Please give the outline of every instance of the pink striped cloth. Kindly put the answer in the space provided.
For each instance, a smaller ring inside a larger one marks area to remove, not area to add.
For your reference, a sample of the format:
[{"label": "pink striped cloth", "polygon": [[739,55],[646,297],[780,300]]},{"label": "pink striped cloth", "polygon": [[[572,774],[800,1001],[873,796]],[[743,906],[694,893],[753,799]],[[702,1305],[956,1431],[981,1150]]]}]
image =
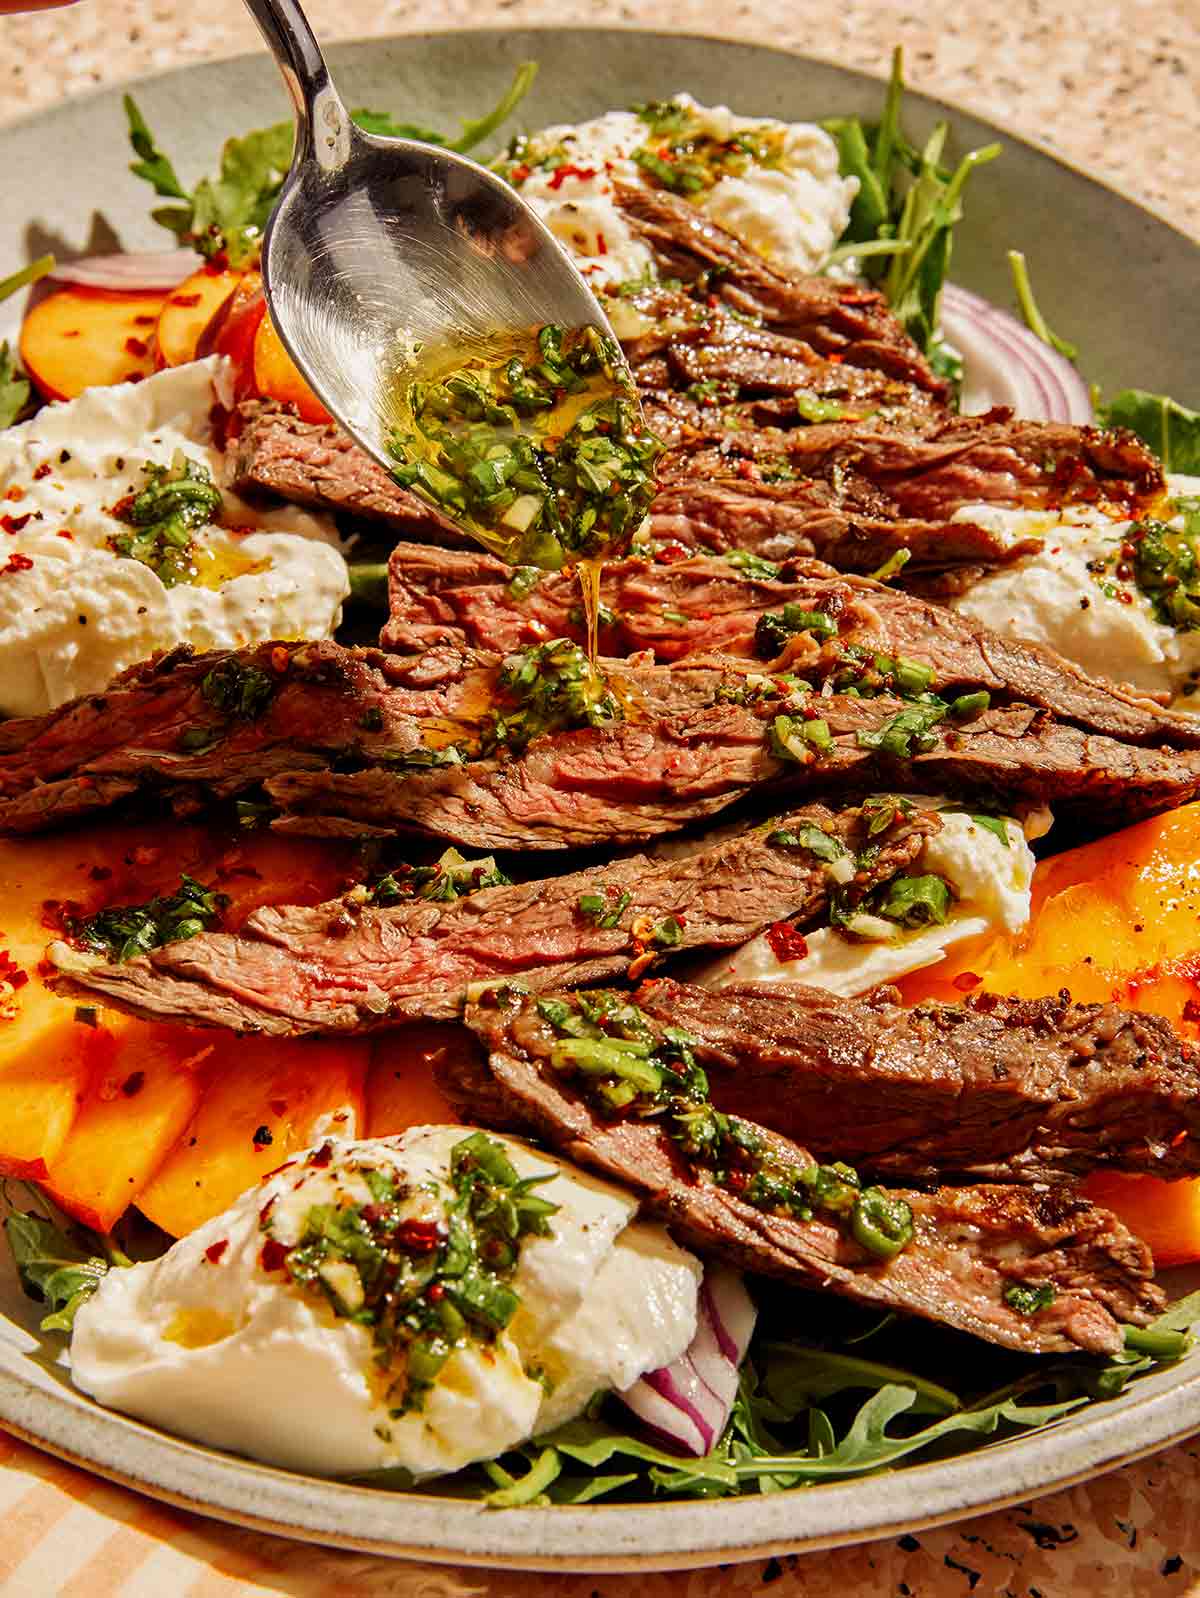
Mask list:
[{"label": "pink striped cloth", "polygon": [[701,1570],[621,1576],[544,1575],[416,1564],[326,1549],[227,1525],[156,1503],[0,1434],[0,1598],[262,1598],[283,1593],[298,1598],[671,1598],[937,1598],[1074,1597],[1103,1591],[1138,1598],[1196,1598],[1200,1593],[1200,1448],[1188,1444],[1045,1499],[949,1527],[841,1550]]}]

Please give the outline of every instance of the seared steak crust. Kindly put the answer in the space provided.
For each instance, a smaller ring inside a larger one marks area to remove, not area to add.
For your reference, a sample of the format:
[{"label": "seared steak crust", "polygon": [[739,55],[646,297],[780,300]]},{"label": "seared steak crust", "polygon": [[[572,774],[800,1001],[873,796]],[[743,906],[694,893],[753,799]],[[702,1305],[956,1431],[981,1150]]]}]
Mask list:
[{"label": "seared steak crust", "polygon": [[[655,1119],[602,1119],[548,1063],[555,1034],[529,1001],[469,1005],[467,1017],[489,1057],[464,1050],[442,1060],[439,1085],[471,1118],[494,1127],[533,1134],[584,1166],[617,1180],[640,1194],[646,1210],[664,1220],[684,1242],[750,1270],[957,1327],[993,1342],[1036,1354],[1069,1351],[1115,1352],[1123,1345],[1119,1321],[1144,1323],[1161,1305],[1147,1249],[1114,1217],[1069,1194],[990,1186],[897,1193],[912,1209],[917,1228],[911,1245],[884,1264],[832,1223],[760,1211],[691,1167]],[[1032,1282],[1054,1284],[1055,1302],[1033,1317],[1020,1314],[1005,1299],[1006,1288]],[[756,1126],[773,1153],[786,1162],[811,1163],[803,1147]]]},{"label": "seared steak crust", "polygon": [[784,1134],[803,1139],[820,1158],[843,1158],[887,1179],[924,1180],[984,1167],[992,1174],[1053,1169],[1081,1172],[1103,1165],[1175,1178],[1200,1171],[1200,1061],[1164,1018],[1103,1005],[1073,1005],[1068,994],[1032,1001],[985,995],[954,1006],[929,1004],[906,1010],[885,999],[843,1000],[799,985],[747,984],[717,992],[665,979],[642,985],[638,1003],[659,1025],[679,1027],[698,1040],[697,1052],[719,1107],[763,1120]]},{"label": "seared steak crust", "polygon": [[[750,663],[721,657],[660,666],[605,661],[610,681],[631,712],[624,722],[537,737],[523,753],[473,757],[495,693],[498,661],[448,648],[409,658],[321,643],[264,645],[231,654],[178,651],[125,674],[104,694],[75,701],[44,717],[8,722],[0,732],[0,828],[32,832],[128,797],[146,784],[185,811],[262,786],[291,830],[361,836],[410,829],[483,848],[552,848],[645,841],[722,810],[761,785],[795,798],[890,787],[937,793],[984,793],[1007,801],[1102,807],[1113,823],[1181,803],[1200,786],[1200,731],[1189,721],[1102,688],[1046,655],[969,632],[948,616],[943,625],[973,672],[986,657],[1019,671],[1042,703],[1001,705],[962,721],[947,717],[895,756],[871,746],[911,705],[885,694],[866,699],[847,692],[799,691],[790,713],[824,722],[829,741],[820,749],[775,753],[771,727],[784,702],[747,683]],[[212,705],[206,683],[216,671],[256,672],[272,686],[266,703],[253,715],[230,714]],[[838,663],[819,652],[812,662],[815,683]],[[453,745],[467,751],[442,764],[441,751]],[[1060,697],[1064,720],[1046,705]]]},{"label": "seared steak crust", "polygon": [[[553,879],[484,889],[452,902],[415,901],[376,907],[355,893],[312,908],[286,905],[255,910],[237,935],[215,932],[167,945],[146,958],[71,972],[67,985],[146,1016],[277,1034],[356,1032],[423,1019],[459,1016],[469,985],[490,980],[519,980],[533,990],[602,981],[659,957],[651,929],[671,916],[680,926],[674,953],[693,948],[736,946],[777,920],[792,916],[801,927],[818,919],[829,903],[829,877],[815,855],[768,844],[768,830],[757,826],[682,858],[652,859],[639,855]],[[859,885],[863,890],[910,865],[941,821],[927,811],[892,831]],[[836,813],[818,804],[778,821],[780,829],[819,825],[857,853],[868,841],[867,824],[856,806]],[[598,918],[581,910],[580,899],[599,890],[613,914]]]}]

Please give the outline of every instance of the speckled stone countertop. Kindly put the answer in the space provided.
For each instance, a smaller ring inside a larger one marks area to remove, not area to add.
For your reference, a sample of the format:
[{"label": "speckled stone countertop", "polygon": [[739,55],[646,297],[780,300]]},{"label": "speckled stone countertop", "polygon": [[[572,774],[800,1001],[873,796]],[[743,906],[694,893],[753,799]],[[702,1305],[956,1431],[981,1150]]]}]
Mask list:
[{"label": "speckled stone countertop", "polygon": [[[107,1523],[90,1532],[98,1556],[89,1595],[143,1592],[382,1594],[405,1598],[690,1598],[768,1593],[775,1598],[1081,1598],[1108,1592],[1126,1598],[1171,1598],[1200,1592],[1200,1446],[1184,1445],[1066,1492],[948,1528],[837,1552],[672,1576],[574,1578],[440,1570],[314,1550],[165,1510],[140,1509],[132,1495],[85,1479],[23,1450],[6,1464],[21,1475],[5,1505],[48,1504],[52,1492]],[[589,21],[719,33],[793,48],[883,75],[893,43],[904,44],[909,82],[1041,141],[1143,200],[1179,227],[1200,237],[1200,191],[1194,160],[1200,141],[1200,0],[969,0],[955,8],[914,6],[909,0],[842,0],[836,8],[805,0],[620,0],[309,0],[308,14],[323,37],[350,37],[457,25]],[[258,35],[238,0],[207,0],[198,8],[172,0],[86,0],[70,9],[0,19],[0,121],[108,82],[257,47]],[[38,1598],[66,1587],[19,1584],[32,1556],[22,1531],[20,1552],[0,1533],[0,1587]],[[169,1552],[177,1560],[167,1586],[143,1586],[139,1580]]]}]

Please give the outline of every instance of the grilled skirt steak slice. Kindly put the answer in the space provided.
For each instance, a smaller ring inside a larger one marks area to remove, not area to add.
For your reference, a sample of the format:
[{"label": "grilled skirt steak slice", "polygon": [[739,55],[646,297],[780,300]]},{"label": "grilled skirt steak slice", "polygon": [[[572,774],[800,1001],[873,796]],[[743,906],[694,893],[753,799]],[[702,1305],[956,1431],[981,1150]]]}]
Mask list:
[{"label": "grilled skirt steak slice", "polygon": [[[945,696],[983,688],[993,697],[1051,709],[1064,722],[1132,742],[1200,747],[1200,727],[1192,717],[1164,714],[1156,706],[1091,679],[1070,662],[1041,645],[1011,641],[958,614],[866,579],[840,576],[816,561],[785,563],[773,579],[752,576],[720,558],[698,556],[680,561],[636,557],[606,564],[601,577],[601,646],[613,656],[649,649],[662,662],[714,654],[774,661],[763,670],[793,669],[811,681],[836,676],[840,651],[850,646],[927,665]],[[390,618],[381,638],[385,647],[423,651],[440,646],[508,653],[540,638],[566,636],[584,642],[585,625],[573,577],[546,574],[524,598],[512,596],[509,567],[485,553],[452,552],[398,544],[389,566]],[[770,644],[758,647],[755,630],[763,614],[780,614],[786,604],[837,621],[837,640],[820,647],[811,637],[794,637],[779,660]]]},{"label": "grilled skirt steak slice", "polygon": [[[402,657],[322,643],[264,645],[224,655],[177,652],[125,674],[104,694],[73,702],[46,716],[0,726],[0,829],[32,832],[127,797],[144,785],[186,812],[261,786],[281,814],[273,824],[320,835],[366,836],[408,829],[486,849],[634,844],[712,815],[756,789],[797,802],[822,795],[891,787],[935,793],[983,793],[1006,802],[1086,807],[1092,821],[1100,810],[1112,824],[1185,802],[1200,785],[1200,732],[1190,722],[1077,679],[1064,707],[1088,721],[1107,717],[1121,738],[1063,722],[1048,708],[1017,703],[927,725],[921,708],[899,698],[789,687],[724,657],[654,667],[636,661],[603,663],[629,717],[621,723],[539,735],[523,752],[478,756],[480,738],[491,725],[499,662],[449,649]],[[785,754],[776,744],[779,712],[822,728],[821,749],[795,740]]]},{"label": "grilled skirt steak slice", "polygon": [[818,1158],[842,1158],[888,1180],[930,1180],[982,1168],[1019,1176],[1024,1168],[1078,1172],[1104,1165],[1173,1179],[1200,1171],[1200,1061],[1163,1017],[1120,1010],[1115,1005],[1072,1005],[1067,994],[1033,1001],[986,995],[957,1004],[901,1008],[882,997],[845,1001],[800,985],[749,983],[717,992],[665,979],[642,984],[637,1002],[658,1027],[677,1027],[691,1035],[718,1107],[764,1121],[777,1131],[802,1140]]},{"label": "grilled skirt steak slice", "polygon": [[[410,901],[385,907],[364,903],[361,891],[311,909],[292,905],[255,910],[237,935],[213,932],[166,946],[146,958],[79,969],[77,955],[63,956],[70,985],[143,1015],[278,1034],[357,1032],[414,1020],[458,1017],[471,984],[517,979],[532,990],[566,987],[624,975],[663,954],[653,930],[673,918],[679,929],[671,951],[737,945],[785,916],[809,926],[828,908],[830,878],[815,854],[769,844],[767,829],[758,826],[679,858],[653,860],[641,855],[544,881],[487,888],[451,902]],[[889,830],[876,859],[857,881],[862,892],[912,863],[929,835],[941,828],[937,813],[924,812]],[[856,806],[839,812],[814,805],[779,820],[777,828],[821,827],[857,854],[868,841],[868,824]],[[598,892],[606,903],[603,915],[585,913],[579,901]]]},{"label": "grilled skirt steak slice", "polygon": [[779,759],[770,751],[769,724],[751,709],[728,705],[600,730],[586,729],[541,739],[515,760],[478,760],[434,771],[401,773],[374,768],[346,774],[298,770],[268,778],[263,787],[282,814],[274,826],[312,836],[368,836],[412,829],[476,848],[550,849],[640,843],[714,815],[753,792],[780,804],[826,793],[877,789],[968,794],[1015,803],[1046,804],[1115,825],[1188,801],[1200,786],[1200,752],[1144,748],[1057,724],[1049,712],[1020,707],[988,711],[966,725],[933,730],[927,750],[895,762],[861,746],[859,736],[877,734],[908,708],[899,700],[835,697],[814,701],[831,734],[830,750],[805,764]]},{"label": "grilled skirt steak slice", "polygon": [[231,455],[231,487],[250,498],[270,496],[379,523],[403,537],[460,548],[469,542],[454,523],[417,496],[400,487],[380,465],[335,425],[305,422],[291,412],[274,404],[256,401],[243,404],[238,413],[238,431]]},{"label": "grilled skirt steak slice", "polygon": [[767,326],[803,340],[821,353],[838,355],[849,365],[878,369],[944,400],[947,390],[888,308],[881,292],[816,276],[790,276],[774,269],[733,235],[685,201],[662,190],[616,184],[614,191],[617,203],[654,254],[665,275],[691,283],[707,273],[706,291],[715,293],[732,310],[760,319]]},{"label": "grilled skirt steak slice", "polygon": [[[1124,1345],[1120,1322],[1143,1324],[1159,1310],[1164,1297],[1153,1283],[1149,1252],[1114,1216],[1064,1192],[990,1186],[893,1192],[912,1208],[916,1230],[911,1244],[885,1263],[861,1248],[843,1229],[819,1217],[808,1221],[759,1209],[695,1169],[655,1119],[603,1119],[549,1063],[555,1032],[527,999],[468,1006],[467,1017],[488,1053],[447,1054],[439,1068],[439,1085],[473,1121],[539,1137],[567,1157],[635,1190],[648,1211],[664,1220],[684,1242],[750,1270],[949,1325],[996,1343],[1031,1353],[1116,1352]],[[1036,1315],[1021,1315],[1005,1298],[1006,1289],[1033,1283],[1054,1285],[1055,1301]],[[762,1127],[754,1127],[771,1151],[787,1163],[810,1165],[806,1150]]]}]

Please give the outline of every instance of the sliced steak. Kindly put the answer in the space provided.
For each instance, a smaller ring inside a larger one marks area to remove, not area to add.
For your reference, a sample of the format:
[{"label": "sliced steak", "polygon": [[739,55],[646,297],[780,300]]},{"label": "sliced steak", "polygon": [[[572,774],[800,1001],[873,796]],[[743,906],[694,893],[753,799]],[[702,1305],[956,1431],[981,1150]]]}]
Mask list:
[{"label": "sliced steak", "polygon": [[730,308],[802,340],[821,353],[836,355],[850,365],[878,369],[941,398],[947,393],[945,382],[935,376],[911,339],[903,331],[880,292],[816,276],[790,276],[774,269],[733,235],[678,196],[647,187],[617,184],[614,190],[617,203],[654,254],[664,274],[691,284],[704,277],[706,292],[714,293]]},{"label": "sliced steak", "polygon": [[[1065,1193],[992,1186],[888,1194],[910,1205],[914,1222],[913,1242],[885,1263],[859,1246],[845,1227],[818,1216],[810,1220],[754,1206],[686,1157],[657,1118],[603,1118],[550,1061],[557,1034],[529,999],[511,996],[469,1006],[466,1017],[488,1052],[488,1060],[465,1049],[439,1067],[440,1086],[474,1121],[539,1137],[570,1158],[635,1190],[649,1212],[662,1218],[684,1242],[750,1270],[957,1327],[993,1342],[1037,1354],[1068,1351],[1117,1352],[1124,1342],[1120,1322],[1145,1323],[1164,1301],[1151,1279],[1150,1253],[1114,1216]],[[782,1165],[808,1167],[814,1163],[805,1149],[756,1124],[747,1128]],[[1054,1287],[1054,1302],[1034,1315],[1021,1314],[1006,1298],[1006,1290],[1034,1283]]]},{"label": "sliced steak", "polygon": [[934,1180],[978,1168],[1022,1174],[1022,1167],[1080,1172],[1105,1165],[1172,1178],[1200,1171],[1200,1060],[1163,1017],[1119,1010],[1115,1005],[1073,1005],[1066,994],[1033,1001],[985,995],[954,1006],[929,1004],[906,1010],[885,999],[841,1000],[812,988],[780,984],[747,984],[717,992],[665,979],[643,984],[637,1000],[657,1028],[677,1027],[695,1039],[695,1055],[708,1074],[714,1101],[723,1110],[751,1116],[804,1143],[820,1158],[843,1158],[889,1180]]},{"label": "sliced steak", "polygon": [[[720,558],[696,557],[679,561],[661,549],[656,556],[607,563],[601,577],[601,645],[613,657],[647,649],[663,662],[713,654],[775,661],[779,645],[759,633],[760,617],[781,615],[787,604],[837,624],[837,638],[820,645],[810,635],[794,635],[773,670],[786,666],[812,682],[837,681],[842,652],[848,648],[917,662],[931,670],[933,686],[947,697],[982,688],[997,699],[1052,709],[1059,720],[1132,742],[1200,747],[1200,728],[1190,716],[1164,716],[1157,706],[1089,678],[1071,663],[1041,645],[1011,641],[953,612],[867,579],[840,576],[816,561],[785,562],[774,578],[753,576]],[[506,653],[542,639],[564,635],[582,643],[586,629],[573,575],[543,576],[523,598],[512,595],[510,569],[491,556],[399,545],[389,566],[390,619],[381,639],[388,648],[427,650],[441,645]]]},{"label": "sliced steak", "polygon": [[231,487],[252,499],[264,495],[379,523],[403,537],[460,548],[469,542],[454,523],[417,496],[404,489],[350,437],[334,425],[305,422],[290,411],[272,403],[255,401],[244,404],[239,411],[239,429],[231,454]]},{"label": "sliced steak", "polygon": [[[185,811],[262,786],[292,830],[349,836],[411,829],[482,848],[560,848],[597,843],[637,843],[716,813],[762,784],[776,795],[802,796],[895,786],[1086,808],[1093,822],[1099,808],[1113,823],[1181,803],[1200,786],[1200,730],[1190,721],[1049,668],[1036,652],[1023,665],[1031,686],[1081,720],[1074,726],[1044,706],[1016,702],[959,719],[910,705],[884,683],[875,697],[828,679],[849,669],[845,656],[817,650],[790,665],[814,678],[766,678],[743,659],[689,659],[671,666],[603,662],[626,720],[539,735],[521,752],[480,753],[515,714],[511,698],[498,694],[499,661],[449,648],[405,658],[323,643],[261,645],[241,652],[195,656],[185,649],[126,673],[105,694],[75,701],[44,717],[8,722],[0,732],[0,828],[33,832],[125,797],[146,785]],[[777,748],[780,713],[820,729],[821,743]],[[959,635],[961,669],[975,671],[980,654],[965,629]],[[248,706],[226,703],[231,684],[257,684]]]},{"label": "sliced steak", "polygon": [[[535,990],[594,982],[643,968],[668,949],[655,930],[673,921],[671,951],[738,944],[785,916],[807,926],[828,906],[829,880],[825,867],[809,852],[773,846],[760,826],[681,858],[652,860],[640,855],[554,879],[484,889],[447,903],[416,899],[383,908],[364,901],[361,890],[314,908],[283,906],[255,910],[236,936],[215,931],[164,947],[147,958],[79,970],[77,954],[61,954],[73,990],[92,992],[142,1015],[277,1034],[357,1032],[423,1018],[448,1019],[460,1014],[470,985],[512,978]],[[940,819],[928,811],[893,829],[857,885],[862,892],[912,863]],[[868,841],[867,825],[856,806],[837,813],[815,805],[779,821],[778,828],[820,826],[856,854]],[[598,893],[606,904],[603,914],[585,913],[580,901]]]}]

